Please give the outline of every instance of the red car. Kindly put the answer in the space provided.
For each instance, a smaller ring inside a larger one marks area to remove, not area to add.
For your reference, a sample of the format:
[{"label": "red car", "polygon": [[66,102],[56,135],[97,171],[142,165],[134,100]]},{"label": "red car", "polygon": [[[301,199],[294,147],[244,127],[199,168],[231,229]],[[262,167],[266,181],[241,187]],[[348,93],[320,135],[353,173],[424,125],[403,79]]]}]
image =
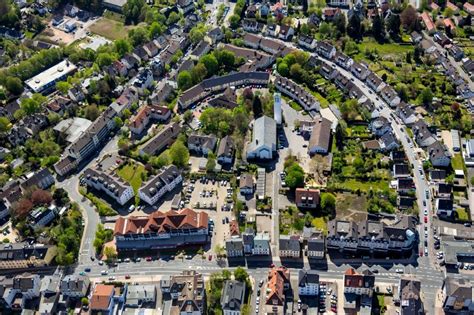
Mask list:
[{"label": "red car", "polygon": [[126,274],[128,275],[125,275],[125,279],[130,279],[130,275]]},{"label": "red car", "polygon": [[428,218],[426,215],[424,218],[424,223],[428,223]]},{"label": "red car", "polygon": [[423,257],[423,252],[424,251],[420,250],[419,255],[421,257]]},{"label": "red car", "polygon": [[270,265],[270,268],[274,268],[275,266],[274,262],[273,264],[272,262]]},{"label": "red car", "polygon": [[212,255],[209,255],[208,258],[209,261],[212,261]]},{"label": "red car", "polygon": [[152,261],[152,257],[146,257],[146,261]]}]

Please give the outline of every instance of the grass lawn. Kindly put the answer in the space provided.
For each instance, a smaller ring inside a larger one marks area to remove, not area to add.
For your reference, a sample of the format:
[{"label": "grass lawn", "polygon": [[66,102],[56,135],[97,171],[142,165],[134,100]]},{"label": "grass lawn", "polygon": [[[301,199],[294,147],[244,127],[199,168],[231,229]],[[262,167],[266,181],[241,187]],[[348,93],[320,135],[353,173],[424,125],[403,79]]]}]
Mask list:
[{"label": "grass lawn", "polygon": [[128,164],[116,170],[117,175],[119,176],[126,181],[130,183],[136,194],[142,183],[142,178],[142,174],[146,174],[146,172],[144,166],[140,164]]},{"label": "grass lawn", "polygon": [[319,93],[314,91],[310,91],[310,92],[320,103],[321,108],[327,108],[329,105],[330,104],[328,100],[325,98]]},{"label": "grass lawn", "polygon": [[364,182],[358,181],[354,179],[350,179],[340,183],[340,185],[347,189],[354,190],[360,189],[360,191],[363,191],[368,192],[371,187],[373,191],[381,190],[389,188],[388,187],[388,181],[366,182]]},{"label": "grass lawn", "polygon": [[111,40],[122,39],[126,38],[128,35],[128,31],[138,26],[125,26],[123,22],[107,18],[101,18],[90,26],[90,30],[91,32],[109,39]]},{"label": "grass lawn", "polygon": [[326,235],[328,230],[326,221],[324,217],[315,217],[311,222],[314,227],[320,230]]},{"label": "grass lawn", "polygon": [[457,212],[458,220],[461,221],[469,221],[469,215],[467,211],[463,208],[458,208],[456,212]]},{"label": "grass lawn", "polygon": [[464,165],[462,155],[459,153],[456,154],[455,153],[451,160],[451,165],[454,170],[458,169],[462,170],[464,169]]},{"label": "grass lawn", "polygon": [[303,110],[303,109],[299,104],[294,101],[290,101],[289,106],[290,104],[290,107],[299,112]]},{"label": "grass lawn", "polygon": [[367,49],[371,50],[376,49],[381,56],[386,55],[392,55],[392,54],[400,56],[400,54],[403,54],[414,49],[413,45],[402,45],[398,43],[386,43],[380,44],[374,40],[369,38],[364,38],[363,42],[359,44],[359,49],[362,53]]}]

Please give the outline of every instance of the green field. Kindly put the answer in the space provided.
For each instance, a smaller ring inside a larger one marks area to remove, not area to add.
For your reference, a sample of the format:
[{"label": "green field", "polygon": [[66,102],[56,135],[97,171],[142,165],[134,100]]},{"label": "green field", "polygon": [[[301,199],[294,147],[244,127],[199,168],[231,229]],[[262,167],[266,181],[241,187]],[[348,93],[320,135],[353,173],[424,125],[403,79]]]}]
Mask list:
[{"label": "green field", "polygon": [[144,178],[146,179],[146,172],[144,166],[140,164],[127,164],[122,167],[118,169],[117,170],[116,172],[118,176],[130,183],[136,194],[142,183]]},{"label": "green field", "polygon": [[455,170],[458,169],[462,170],[464,169],[464,165],[462,155],[458,153],[456,155],[455,153],[451,160],[451,164],[453,169]]},{"label": "green field", "polygon": [[125,26],[123,22],[105,17],[98,20],[90,26],[89,30],[93,33],[104,37],[111,40],[122,39],[126,38],[128,35],[128,31],[138,26]]},{"label": "green field", "polygon": [[337,183],[344,188],[350,189],[356,191],[354,190],[360,189],[360,191],[364,191],[367,192],[372,188],[373,191],[382,190],[386,189],[389,187],[387,181],[365,182],[358,181],[354,179],[350,179],[340,183]]}]

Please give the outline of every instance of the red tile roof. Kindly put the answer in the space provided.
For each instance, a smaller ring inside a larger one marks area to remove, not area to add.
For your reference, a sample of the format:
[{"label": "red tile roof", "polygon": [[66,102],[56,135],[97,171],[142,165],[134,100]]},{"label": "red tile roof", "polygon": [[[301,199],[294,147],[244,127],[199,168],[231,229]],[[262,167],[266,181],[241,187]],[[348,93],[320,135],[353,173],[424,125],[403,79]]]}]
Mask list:
[{"label": "red tile roof", "polygon": [[167,107],[155,105],[144,105],[135,116],[130,119],[130,121],[129,125],[136,128],[140,125],[144,123],[147,116],[152,115],[150,114],[154,111],[160,115],[165,115],[170,111]]},{"label": "red tile roof", "polygon": [[114,291],[114,286],[112,285],[97,284],[93,291],[92,296],[90,302],[90,306],[91,310],[107,310]]},{"label": "red tile roof", "polygon": [[266,302],[267,305],[283,305],[285,300],[284,290],[284,286],[285,282],[289,282],[290,278],[290,273],[288,269],[284,267],[275,268],[269,270],[267,285],[267,293],[268,291]]},{"label": "red tile roof", "polygon": [[237,221],[236,220],[232,220],[230,223],[229,230],[230,228],[230,235],[232,236],[236,236],[240,235],[239,226]]},{"label": "red tile roof", "polygon": [[424,24],[428,31],[432,30],[436,27],[435,26],[431,18],[431,17],[428,12],[426,12],[426,11],[422,13],[421,16],[422,19]]},{"label": "red tile roof", "polygon": [[186,208],[179,211],[172,210],[165,212],[157,211],[147,216],[142,216],[138,217],[134,216],[127,218],[120,217],[116,222],[114,231],[114,235],[134,234],[157,233],[166,233],[171,230],[176,230],[188,228],[203,229],[208,229],[208,214],[204,212],[200,212],[198,213],[191,209]]}]

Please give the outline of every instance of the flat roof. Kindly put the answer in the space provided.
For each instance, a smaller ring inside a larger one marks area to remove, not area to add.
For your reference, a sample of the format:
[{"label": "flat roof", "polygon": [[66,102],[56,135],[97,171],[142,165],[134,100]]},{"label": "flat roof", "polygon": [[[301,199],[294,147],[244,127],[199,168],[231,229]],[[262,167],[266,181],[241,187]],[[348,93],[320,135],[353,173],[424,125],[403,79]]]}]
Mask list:
[{"label": "flat roof", "polygon": [[44,87],[52,82],[54,82],[63,76],[77,69],[75,65],[67,60],[64,60],[59,63],[55,65],[33,77],[25,81],[29,88],[35,92],[42,91]]}]

